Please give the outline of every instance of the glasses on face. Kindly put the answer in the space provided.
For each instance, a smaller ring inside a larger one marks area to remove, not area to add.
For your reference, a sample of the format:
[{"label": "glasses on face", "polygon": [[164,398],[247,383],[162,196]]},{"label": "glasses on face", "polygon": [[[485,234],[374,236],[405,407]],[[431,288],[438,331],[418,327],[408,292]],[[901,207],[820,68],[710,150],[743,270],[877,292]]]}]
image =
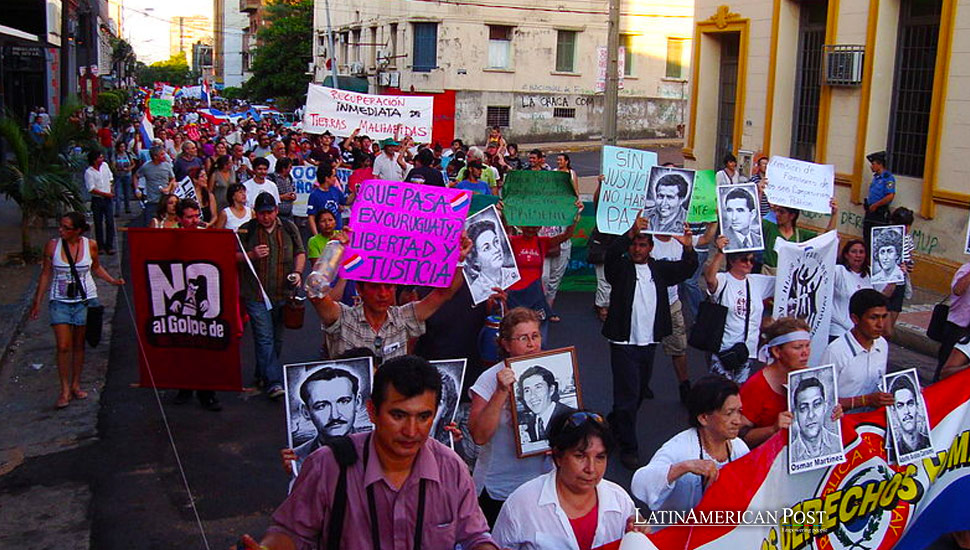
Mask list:
[{"label": "glasses on face", "polygon": [[541,335],[539,332],[535,332],[531,334],[525,334],[517,336],[511,337],[510,340],[518,342],[522,344],[528,344],[530,341],[538,343],[541,339]]},{"label": "glasses on face", "polygon": [[736,261],[739,263],[753,264],[754,262],[754,258],[750,256],[746,257],[740,258]]},{"label": "glasses on face", "polygon": [[63,224],[60,224],[60,229],[67,231],[73,231],[75,228],[71,226]]},{"label": "glasses on face", "polygon": [[592,422],[598,425],[602,426],[605,422],[602,416],[598,413],[585,411],[580,411],[572,414],[567,418],[566,425],[572,428],[577,428],[589,422]]}]

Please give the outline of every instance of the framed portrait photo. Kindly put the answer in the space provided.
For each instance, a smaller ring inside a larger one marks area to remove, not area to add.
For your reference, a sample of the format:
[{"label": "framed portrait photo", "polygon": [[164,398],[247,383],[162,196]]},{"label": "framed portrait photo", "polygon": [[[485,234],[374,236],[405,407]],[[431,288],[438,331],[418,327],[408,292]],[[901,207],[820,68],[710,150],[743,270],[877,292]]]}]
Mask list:
[{"label": "framed portrait photo", "polygon": [[472,242],[472,248],[467,257],[463,269],[464,277],[472,296],[473,301],[476,306],[485,301],[494,293],[493,288],[497,287],[505,290],[521,279],[520,275],[508,236],[502,223],[498,211],[493,204],[468,217],[465,224],[466,234]]},{"label": "framed portrait photo", "polygon": [[871,237],[870,280],[873,285],[905,282],[905,276],[900,265],[903,260],[902,254],[905,231],[905,226],[900,225],[892,226],[879,226],[871,228]]},{"label": "framed portrait photo", "polygon": [[582,408],[581,392],[578,381],[578,370],[575,347],[568,347],[525,356],[506,359],[506,364],[516,375],[515,390],[511,397],[512,401],[511,408],[514,431],[516,435],[517,454],[519,458],[541,454],[549,450],[547,431],[553,420],[559,416],[572,413]]},{"label": "framed portrait photo", "polygon": [[883,389],[894,396],[894,404],[886,407],[887,417],[887,447],[893,451],[890,455],[898,465],[910,463],[934,454],[934,448],[932,443],[927,409],[922,394],[916,369],[910,369],[903,371],[884,375]]},{"label": "framed portrait photo", "polygon": [[757,184],[753,183],[717,186],[718,208],[718,220],[721,234],[728,238],[728,243],[724,249],[724,253],[758,251],[764,248]]},{"label": "framed portrait photo", "polygon": [[436,415],[432,427],[431,436],[440,442],[454,448],[454,442],[451,433],[444,428],[454,421],[457,412],[466,368],[467,359],[450,359],[448,360],[435,360],[430,363],[438,370],[442,383],[442,388]]},{"label": "framed portrait photo", "polygon": [[832,420],[832,415],[838,403],[835,366],[831,364],[789,372],[788,379],[788,404],[794,418],[789,431],[789,474],[824,468],[845,461],[840,422]]},{"label": "framed portrait photo", "polygon": [[683,235],[692,193],[695,174],[693,170],[680,168],[653,166],[651,169],[648,190],[648,195],[642,215],[650,222],[645,233],[668,235]]},{"label": "framed portrait photo", "polygon": [[283,365],[288,446],[298,455],[293,471],[297,474],[304,459],[311,453],[322,446],[330,439],[374,429],[365,406],[371,394],[373,381],[373,357],[355,358]]}]

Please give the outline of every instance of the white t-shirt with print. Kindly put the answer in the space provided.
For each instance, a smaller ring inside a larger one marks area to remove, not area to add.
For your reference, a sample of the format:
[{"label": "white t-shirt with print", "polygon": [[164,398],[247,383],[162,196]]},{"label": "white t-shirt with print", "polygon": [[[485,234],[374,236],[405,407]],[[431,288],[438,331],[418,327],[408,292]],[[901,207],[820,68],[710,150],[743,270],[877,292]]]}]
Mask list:
[{"label": "white t-shirt with print", "polygon": [[[740,280],[726,272],[717,273],[717,289],[711,294],[716,301],[720,298],[719,303],[728,307],[728,313],[721,348],[722,352],[743,340],[745,329],[746,307],[746,286],[744,278]],[[763,301],[774,296],[775,276],[753,274],[747,276],[747,280],[750,284],[750,292],[751,302],[747,333],[746,345],[749,353],[749,359],[757,357],[760,326],[764,309]]]}]

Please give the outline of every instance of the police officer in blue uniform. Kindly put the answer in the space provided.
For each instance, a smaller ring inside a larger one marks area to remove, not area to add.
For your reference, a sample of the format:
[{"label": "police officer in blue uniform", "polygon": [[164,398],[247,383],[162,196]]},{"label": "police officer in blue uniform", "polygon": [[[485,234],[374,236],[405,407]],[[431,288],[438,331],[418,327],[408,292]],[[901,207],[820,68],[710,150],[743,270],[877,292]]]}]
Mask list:
[{"label": "police officer in blue uniform", "polygon": [[889,224],[890,211],[889,206],[894,198],[896,182],[894,176],[887,169],[887,155],[884,150],[867,155],[873,175],[873,179],[869,187],[869,193],[864,205],[866,210],[863,222],[863,237],[868,250],[871,250],[871,227]]}]

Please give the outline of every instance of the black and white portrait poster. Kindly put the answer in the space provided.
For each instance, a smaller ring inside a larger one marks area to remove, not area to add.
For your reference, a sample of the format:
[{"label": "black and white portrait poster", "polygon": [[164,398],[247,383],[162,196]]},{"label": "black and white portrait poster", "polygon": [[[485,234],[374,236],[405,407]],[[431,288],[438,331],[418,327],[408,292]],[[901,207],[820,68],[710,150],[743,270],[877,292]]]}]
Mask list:
[{"label": "black and white portrait poster", "polygon": [[886,407],[887,415],[887,437],[891,442],[897,464],[910,463],[934,454],[934,450],[931,438],[926,405],[922,395],[916,369],[908,370],[884,375],[883,388],[894,397],[894,404]]},{"label": "black and white portrait poster", "polygon": [[431,362],[439,372],[442,384],[442,389],[435,418],[432,427],[431,436],[444,444],[454,448],[452,434],[444,428],[454,421],[458,407],[466,366],[467,359],[451,359],[449,360],[436,360]]},{"label": "black and white portrait poster", "polygon": [[757,186],[754,182],[734,185],[722,186],[717,187],[718,205],[718,219],[721,234],[728,238],[728,243],[724,250],[725,253],[763,250],[764,246]]},{"label": "black and white portrait poster", "polygon": [[695,174],[693,170],[670,167],[652,166],[650,174],[647,199],[642,215],[650,222],[646,233],[669,235],[683,235],[693,188]]},{"label": "black and white portrait poster", "polygon": [[902,255],[905,226],[901,225],[873,227],[871,231],[871,243],[870,280],[873,285],[905,282],[905,276],[900,265],[903,260]]},{"label": "black and white portrait poster", "polygon": [[466,259],[463,273],[475,304],[481,303],[494,293],[493,288],[507,289],[519,280],[520,276],[509,240],[495,205],[491,205],[467,218],[466,225],[466,233],[473,246]]},{"label": "black and white portrait poster", "polygon": [[812,330],[812,355],[808,364],[817,364],[827,346],[833,305],[834,275],[839,243],[837,231],[832,231],[801,243],[793,243],[780,238],[775,240],[775,250],[778,258],[775,285],[773,318],[795,317],[805,320]]},{"label": "black and white portrait poster", "polygon": [[332,438],[365,431],[370,431],[373,427],[366,409],[366,401],[370,398],[373,379],[373,357],[356,358],[284,365],[284,386],[286,393],[286,410],[287,432],[289,447],[295,450],[297,458],[293,471],[298,472],[300,466],[305,458]]},{"label": "black and white portrait poster", "polygon": [[520,458],[543,453],[549,450],[547,431],[553,420],[562,414],[570,414],[583,406],[579,387],[575,348],[569,347],[535,354],[506,359],[506,364],[515,372],[516,380],[512,411],[513,421],[516,428],[517,453]]},{"label": "black and white portrait poster", "polygon": [[831,364],[789,372],[788,380],[788,397],[789,409],[793,415],[793,422],[789,430],[789,474],[824,468],[845,461],[840,422],[831,419],[838,402],[835,367]]}]

